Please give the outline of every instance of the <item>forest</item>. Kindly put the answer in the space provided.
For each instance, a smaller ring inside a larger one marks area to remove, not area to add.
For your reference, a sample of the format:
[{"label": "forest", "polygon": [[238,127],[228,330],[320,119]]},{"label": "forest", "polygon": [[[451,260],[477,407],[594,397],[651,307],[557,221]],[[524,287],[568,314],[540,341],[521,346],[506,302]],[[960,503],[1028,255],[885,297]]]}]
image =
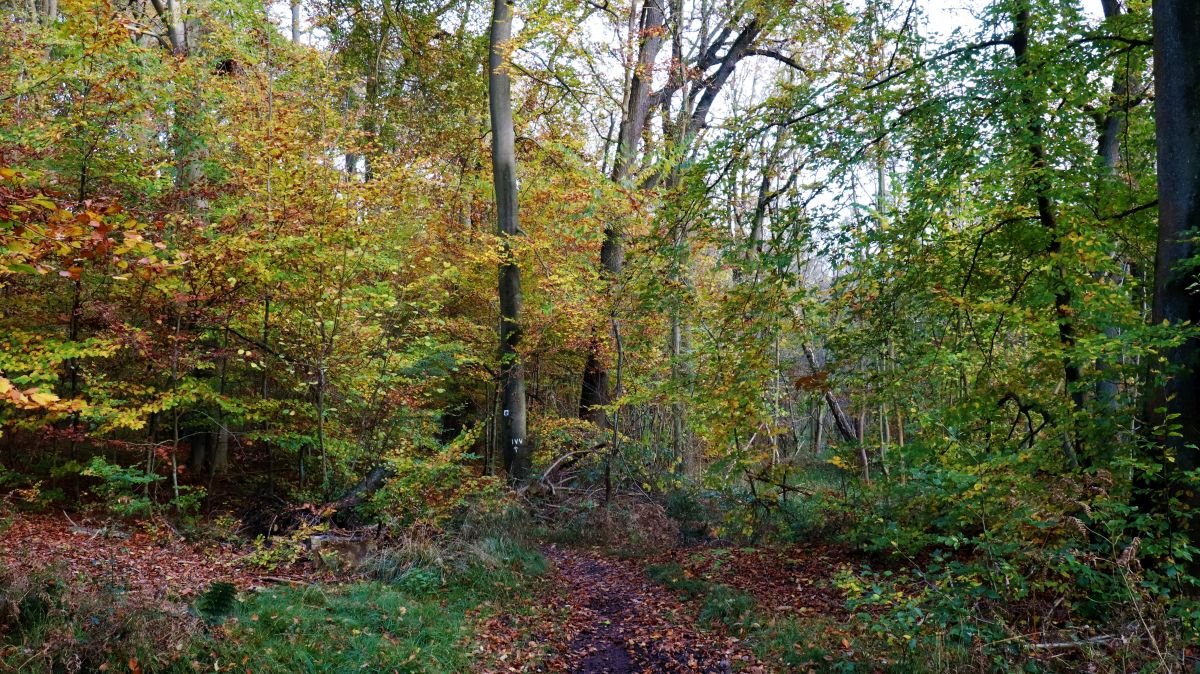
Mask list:
[{"label": "forest", "polygon": [[267,672],[1156,673],[1200,673],[1200,1],[1166,0],[0,0],[0,670],[24,674]]}]

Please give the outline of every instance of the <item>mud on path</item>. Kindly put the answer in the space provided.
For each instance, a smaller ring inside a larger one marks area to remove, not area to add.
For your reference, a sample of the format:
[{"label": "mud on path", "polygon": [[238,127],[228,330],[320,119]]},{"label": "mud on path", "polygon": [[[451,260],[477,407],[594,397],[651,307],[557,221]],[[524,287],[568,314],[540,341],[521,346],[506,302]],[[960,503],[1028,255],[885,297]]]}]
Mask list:
[{"label": "mud on path", "polygon": [[556,565],[554,582],[564,588],[570,624],[576,627],[559,666],[575,674],[621,674],[657,672],[681,672],[726,673],[736,669],[754,671],[752,656],[742,648],[736,639],[696,628],[694,609],[684,606],[666,589],[648,580],[639,565],[577,550],[550,549],[546,554]]}]

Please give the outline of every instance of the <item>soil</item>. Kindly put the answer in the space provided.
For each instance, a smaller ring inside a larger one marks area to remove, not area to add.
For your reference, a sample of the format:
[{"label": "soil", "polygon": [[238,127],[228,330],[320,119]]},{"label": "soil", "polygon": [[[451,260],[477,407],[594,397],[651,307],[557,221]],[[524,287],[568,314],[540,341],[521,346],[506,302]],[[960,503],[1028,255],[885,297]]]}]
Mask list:
[{"label": "soil", "polygon": [[568,602],[571,621],[580,627],[568,645],[565,670],[578,674],[625,674],[655,672],[697,672],[723,674],[732,671],[731,662],[736,658],[748,664],[754,660],[734,639],[717,633],[696,630],[694,614],[666,589],[647,580],[638,565],[607,558],[587,551],[554,549],[546,552],[556,565],[556,582],[569,589]]}]

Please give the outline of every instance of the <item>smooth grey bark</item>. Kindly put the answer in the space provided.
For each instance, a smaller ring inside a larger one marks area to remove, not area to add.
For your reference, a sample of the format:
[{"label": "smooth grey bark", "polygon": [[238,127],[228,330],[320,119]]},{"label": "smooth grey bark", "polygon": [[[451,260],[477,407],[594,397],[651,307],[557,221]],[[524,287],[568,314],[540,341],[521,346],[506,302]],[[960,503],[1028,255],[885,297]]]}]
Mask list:
[{"label": "smooth grey bark", "polygon": [[168,0],[164,7],[162,0],[150,0],[156,13],[167,29],[168,42],[172,52],[178,56],[185,56],[188,51],[188,47],[184,21],[184,12],[180,0]]},{"label": "smooth grey bark", "polygon": [[229,450],[230,432],[227,425],[223,424],[218,427],[216,440],[210,464],[210,472],[214,475],[226,473],[229,468]]},{"label": "smooth grey bark", "polygon": [[[637,62],[630,80],[611,177],[614,182],[625,185],[629,180],[631,169],[637,158],[641,139],[645,131],[650,107],[650,93],[653,77],[653,69],[663,44],[665,16],[661,0],[647,0],[642,7],[639,24],[640,39]],[[600,358],[602,339],[599,335],[594,335],[589,345],[581,386],[579,417],[604,426],[605,419],[602,407],[610,402],[609,379],[607,368]],[[605,226],[604,238],[601,249],[601,271],[611,284],[622,274],[624,258],[622,234],[614,222]]]},{"label": "smooth grey bark", "polygon": [[505,45],[511,40],[512,20],[511,4],[506,0],[495,0],[489,46],[489,74],[488,85],[492,140],[492,166],[497,216],[497,229],[502,241],[504,258],[499,271],[500,329],[500,346],[502,398],[499,440],[510,483],[519,487],[527,482],[531,471],[532,446],[527,435],[527,408],[524,370],[518,349],[522,334],[520,322],[522,295],[519,266],[513,256],[511,238],[520,235],[516,173],[515,138],[509,76],[504,57]]},{"label": "smooth grey bark", "polygon": [[187,48],[182,17],[183,13],[178,0],[168,0],[168,4],[164,5],[162,0],[149,0],[156,14],[167,30],[167,46],[174,55],[181,56],[186,55]]},{"label": "smooth grey bark", "polygon": [[[1179,328],[1200,321],[1200,296],[1192,288],[1198,275],[1190,263],[1198,253],[1194,238],[1200,219],[1200,105],[1200,39],[1200,4],[1194,0],[1157,0],[1153,1],[1155,108],[1159,202],[1159,225],[1155,264],[1151,323],[1160,325],[1166,322]],[[1144,490],[1139,506],[1180,516],[1193,515],[1200,502],[1200,494],[1179,477],[1197,468],[1200,435],[1200,339],[1193,335],[1165,353],[1174,371],[1164,384],[1151,380],[1146,403],[1155,456],[1164,471],[1163,480],[1143,479]],[[1180,517],[1195,542],[1199,526],[1195,518]],[[1175,499],[1193,512],[1173,512]]]},{"label": "smooth grey bark", "polygon": [[300,17],[300,4],[299,0],[291,0],[290,5],[290,16],[291,22],[290,26],[291,32],[291,41],[299,45],[301,36]]}]

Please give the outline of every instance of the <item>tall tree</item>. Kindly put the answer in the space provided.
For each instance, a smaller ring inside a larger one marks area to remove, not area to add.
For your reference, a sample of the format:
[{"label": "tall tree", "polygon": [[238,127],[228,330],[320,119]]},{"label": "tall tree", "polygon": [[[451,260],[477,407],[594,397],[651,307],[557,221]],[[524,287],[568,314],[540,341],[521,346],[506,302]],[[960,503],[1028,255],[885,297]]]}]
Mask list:
[{"label": "tall tree", "polygon": [[[1200,322],[1200,297],[1192,286],[1198,281],[1194,263],[1197,252],[1195,237],[1200,218],[1200,106],[1200,41],[1200,4],[1190,0],[1156,0],[1153,4],[1155,106],[1159,199],[1159,223],[1152,306],[1152,323],[1179,327]],[[1177,426],[1170,432],[1156,433],[1164,469],[1173,472],[1167,479],[1195,470],[1200,462],[1200,418],[1195,411],[1200,408],[1200,340],[1193,333],[1166,354],[1173,371],[1169,380],[1153,389],[1147,401],[1154,427]],[[1171,488],[1166,495],[1181,498],[1192,508],[1200,507],[1200,495],[1188,488]]]},{"label": "tall tree", "polygon": [[[639,145],[647,124],[654,67],[663,43],[665,14],[660,0],[646,0],[641,10],[639,25],[640,42],[637,59],[626,94],[626,100],[611,177],[618,185],[629,182],[632,167],[637,158]],[[609,402],[609,380],[607,370],[599,357],[600,338],[594,337],[587,354],[580,397],[580,417],[598,424],[605,418],[601,407]],[[612,282],[622,274],[624,259],[622,234],[615,223],[608,223],[605,228],[605,235],[601,250],[601,273]]]},{"label": "tall tree", "polygon": [[522,302],[520,270],[511,245],[511,238],[520,235],[516,174],[515,139],[509,76],[504,56],[511,38],[512,22],[512,8],[509,0],[495,0],[490,36],[488,93],[492,136],[492,164],[498,232],[503,245],[503,258],[499,273],[501,382],[502,386],[502,416],[499,440],[510,482],[518,486],[527,480],[530,472],[532,447],[528,442],[524,369],[518,349],[521,337],[520,317]]},{"label": "tall tree", "polygon": [[291,0],[290,5],[290,17],[291,41],[298,44],[301,38],[300,17],[300,4],[299,0]]}]

